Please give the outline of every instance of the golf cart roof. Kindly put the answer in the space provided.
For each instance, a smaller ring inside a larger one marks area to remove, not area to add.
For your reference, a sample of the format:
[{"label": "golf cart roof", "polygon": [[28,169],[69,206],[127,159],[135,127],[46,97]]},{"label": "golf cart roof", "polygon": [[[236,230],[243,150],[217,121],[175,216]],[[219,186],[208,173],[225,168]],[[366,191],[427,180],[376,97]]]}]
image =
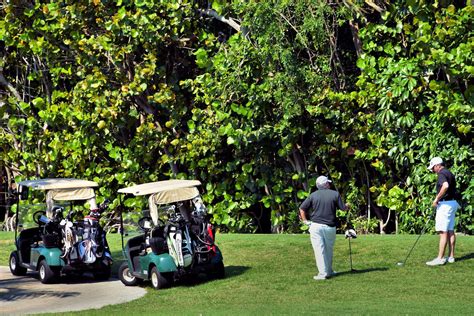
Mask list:
[{"label": "golf cart roof", "polygon": [[45,179],[28,180],[17,183],[22,186],[29,187],[36,190],[51,190],[70,189],[74,189],[89,188],[98,187],[97,183],[92,181],[76,179],[72,178],[49,178]]},{"label": "golf cart roof", "polygon": [[165,180],[162,181],[147,183],[136,185],[130,187],[124,188],[118,190],[119,193],[132,194],[136,196],[148,195],[162,192],[173,191],[178,189],[193,188],[202,184],[197,180]]}]

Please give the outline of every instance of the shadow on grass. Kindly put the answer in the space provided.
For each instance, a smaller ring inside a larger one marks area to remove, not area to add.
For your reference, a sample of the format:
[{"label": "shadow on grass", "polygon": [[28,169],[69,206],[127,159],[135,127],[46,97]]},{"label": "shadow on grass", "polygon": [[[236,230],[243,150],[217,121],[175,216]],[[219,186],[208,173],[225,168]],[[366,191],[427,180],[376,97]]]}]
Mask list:
[{"label": "shadow on grass", "polygon": [[[192,276],[183,277],[183,278],[176,282],[176,285],[190,286],[194,286],[220,279],[214,276],[203,273]],[[229,279],[243,274],[251,268],[247,266],[225,266],[225,277],[221,279],[225,279]]]},{"label": "shadow on grass", "polygon": [[380,271],[386,271],[389,269],[387,268],[370,268],[368,269],[361,269],[363,270],[356,269],[340,272],[339,271],[335,277],[336,277],[349,274],[360,274],[373,272]]},{"label": "shadow on grass", "polygon": [[470,253],[470,254],[465,255],[459,258],[456,258],[457,263],[459,261],[474,259],[474,253]]},{"label": "shadow on grass", "polygon": [[226,278],[229,278],[237,276],[243,274],[248,270],[251,268],[247,266],[226,266],[225,268],[226,274]]}]

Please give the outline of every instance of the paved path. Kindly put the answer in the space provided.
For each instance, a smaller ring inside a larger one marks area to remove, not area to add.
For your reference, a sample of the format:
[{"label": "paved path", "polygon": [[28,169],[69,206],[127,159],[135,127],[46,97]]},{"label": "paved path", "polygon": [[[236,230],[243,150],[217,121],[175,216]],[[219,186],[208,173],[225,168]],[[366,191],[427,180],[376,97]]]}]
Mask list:
[{"label": "paved path", "polygon": [[55,284],[42,284],[39,280],[37,274],[28,272],[27,276],[13,276],[8,267],[0,266],[0,315],[29,314],[35,313],[75,311],[100,308],[107,305],[123,303],[137,299],[145,295],[146,290],[140,287],[126,287],[119,280],[111,278],[107,281],[95,282],[93,278],[86,275],[83,279],[62,279],[61,283]]}]

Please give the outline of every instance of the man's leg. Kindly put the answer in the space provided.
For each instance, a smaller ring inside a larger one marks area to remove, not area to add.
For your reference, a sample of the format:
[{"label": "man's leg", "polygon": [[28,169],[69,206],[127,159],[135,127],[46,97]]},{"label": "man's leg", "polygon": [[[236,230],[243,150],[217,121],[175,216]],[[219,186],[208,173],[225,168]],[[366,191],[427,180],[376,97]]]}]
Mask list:
[{"label": "man's leg", "polygon": [[333,272],[332,264],[333,260],[333,251],[336,238],[336,228],[327,226],[324,230],[325,246],[325,255],[324,259],[325,259],[326,273],[329,277]]},{"label": "man's leg", "polygon": [[450,230],[449,232],[448,230],[449,246],[449,257],[454,258],[455,252],[456,235],[455,235],[454,231]]},{"label": "man's leg", "polygon": [[[449,203],[450,209],[448,212],[449,221],[448,226],[448,236],[449,256],[450,258],[454,258],[455,250],[456,236],[454,231],[455,223],[455,217],[458,207],[459,209],[459,205],[456,201],[452,201],[450,202]],[[448,261],[451,262],[455,262],[453,261]],[[454,259],[449,259],[452,260]]]},{"label": "man's leg", "polygon": [[448,243],[448,232],[446,231],[440,231],[439,234],[440,238],[439,243],[439,247],[438,258],[440,259],[444,258],[444,255],[447,243]]},{"label": "man's leg", "polygon": [[310,234],[311,242],[313,249],[315,257],[317,267],[319,272],[318,276],[323,277],[321,278],[327,277],[325,259],[324,238],[321,229],[320,224],[312,223],[310,227]]},{"label": "man's leg", "polygon": [[441,201],[438,205],[436,213],[435,226],[436,231],[438,232],[440,237],[439,244],[438,259],[444,259],[445,250],[447,245],[449,241],[448,231],[451,229],[449,229],[451,210],[451,206],[447,203]]}]

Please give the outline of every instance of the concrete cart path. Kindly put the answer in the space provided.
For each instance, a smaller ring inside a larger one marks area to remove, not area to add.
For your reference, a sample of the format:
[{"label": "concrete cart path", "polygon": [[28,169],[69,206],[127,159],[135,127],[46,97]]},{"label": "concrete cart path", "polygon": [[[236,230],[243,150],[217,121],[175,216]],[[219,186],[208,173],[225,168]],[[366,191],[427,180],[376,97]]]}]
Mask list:
[{"label": "concrete cart path", "polygon": [[100,308],[107,305],[118,304],[138,299],[146,294],[146,290],[140,287],[126,287],[117,279],[112,278],[107,281],[95,282],[92,277],[87,275],[80,279],[79,278],[73,279],[63,278],[60,283],[54,284],[41,284],[36,273],[29,273],[25,276],[13,276],[8,267],[0,266],[0,315],[28,314],[37,313],[75,311]]}]

